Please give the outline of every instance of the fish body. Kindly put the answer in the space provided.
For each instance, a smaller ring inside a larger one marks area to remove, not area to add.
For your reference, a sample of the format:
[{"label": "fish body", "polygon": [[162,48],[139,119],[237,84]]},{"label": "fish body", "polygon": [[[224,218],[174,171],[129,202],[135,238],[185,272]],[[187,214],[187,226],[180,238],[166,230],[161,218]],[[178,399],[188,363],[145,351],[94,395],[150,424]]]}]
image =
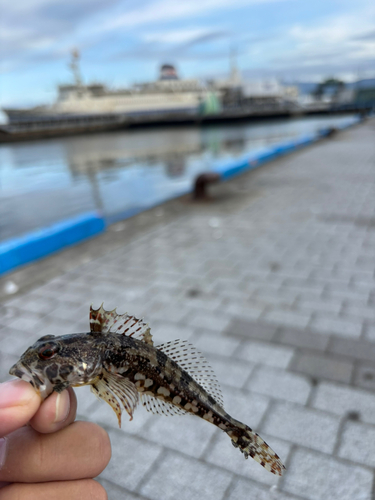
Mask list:
[{"label": "fish body", "polygon": [[41,338],[23,354],[18,362],[11,368],[10,373],[31,383],[43,399],[54,391],[60,392],[70,386],[75,387],[89,384],[97,397],[106,401],[116,413],[121,428],[122,407],[126,410],[132,420],[134,411],[140,399],[147,410],[159,414],[170,415],[190,413],[210,422],[228,434],[234,446],[239,448],[246,458],[250,456],[270,472],[281,476],[285,468],[277,454],[248,426],[234,419],[224,410],[220,388],[215,376],[204,357],[192,346],[185,341],[176,340],[155,347],[148,325],[141,320],[127,314],[119,315],[115,311],[105,311],[102,306],[98,310],[90,309],[90,332],[58,336],[48,335]]}]

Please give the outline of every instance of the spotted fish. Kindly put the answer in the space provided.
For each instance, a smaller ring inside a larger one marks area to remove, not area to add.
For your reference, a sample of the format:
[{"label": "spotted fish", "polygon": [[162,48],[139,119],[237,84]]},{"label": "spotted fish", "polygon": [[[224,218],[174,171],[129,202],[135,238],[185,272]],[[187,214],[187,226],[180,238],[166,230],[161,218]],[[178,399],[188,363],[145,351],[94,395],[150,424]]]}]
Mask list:
[{"label": "spotted fish", "polygon": [[55,391],[59,393],[70,386],[90,385],[95,395],[109,404],[115,412],[120,426],[123,407],[132,420],[134,411],[139,401],[152,413],[168,415],[183,414],[193,414],[217,426],[231,438],[232,444],[242,452],[246,458],[251,457],[273,474],[282,475],[285,468],[277,454],[248,426],[234,419],[224,410],[221,392],[216,378],[204,357],[191,345],[185,341],[177,340],[154,346],[149,326],[143,321],[127,314],[120,315],[114,311],[105,311],[103,305],[97,309],[90,308],[90,332],[58,336],[48,335],[41,338],[27,350],[10,370],[10,374],[31,383],[43,399]]}]

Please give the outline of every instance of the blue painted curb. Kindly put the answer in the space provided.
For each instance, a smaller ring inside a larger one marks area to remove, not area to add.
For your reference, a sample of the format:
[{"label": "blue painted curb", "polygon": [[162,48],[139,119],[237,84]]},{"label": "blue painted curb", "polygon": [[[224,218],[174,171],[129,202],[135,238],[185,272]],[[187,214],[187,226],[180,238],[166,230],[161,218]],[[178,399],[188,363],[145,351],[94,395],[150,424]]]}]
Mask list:
[{"label": "blue painted curb", "polygon": [[66,220],[40,230],[29,233],[21,237],[8,240],[0,244],[0,275],[5,273],[17,267],[39,259],[57,251],[67,246],[73,245],[105,230],[105,223],[102,217],[96,213],[87,213],[77,217]]},{"label": "blue painted curb", "polygon": [[[332,130],[331,128],[324,128],[315,133],[298,136],[297,138],[263,148],[252,153],[235,161],[231,160],[217,163],[213,166],[212,171],[220,174],[220,180],[225,181],[235,176],[258,167],[265,163],[283,155],[287,154],[314,143],[328,136]],[[336,127],[339,131],[350,127],[360,122],[360,118],[351,120],[349,123],[342,124]]]}]

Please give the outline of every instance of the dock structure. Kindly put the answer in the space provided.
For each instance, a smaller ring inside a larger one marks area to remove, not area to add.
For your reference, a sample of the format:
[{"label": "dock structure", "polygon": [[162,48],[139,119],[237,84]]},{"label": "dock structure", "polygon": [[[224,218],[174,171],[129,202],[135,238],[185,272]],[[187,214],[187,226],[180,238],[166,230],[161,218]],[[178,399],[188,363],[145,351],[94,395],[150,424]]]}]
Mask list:
[{"label": "dock structure", "polygon": [[[42,335],[87,331],[90,303],[144,317],[149,323],[156,344],[175,339],[187,339],[206,355],[222,386],[226,411],[258,431],[282,458],[288,470],[280,480],[251,460],[246,461],[219,430],[195,417],[158,417],[137,408],[132,423],[124,419],[122,431],[117,428],[117,419],[110,408],[98,402],[86,388],[77,389],[79,417],[102,424],[112,439],[113,455],[110,463],[99,479],[112,499],[196,499],[235,500],[243,498],[292,500],[351,499],[371,500],[373,493],[375,459],[375,331],[375,121],[370,120],[266,165],[209,189],[213,199],[194,204],[186,196],[116,224],[100,236],[3,277],[0,281],[2,297],[0,339],[1,381],[8,379],[7,371],[24,349]],[[17,295],[7,298],[4,289],[11,280],[20,289]]]}]

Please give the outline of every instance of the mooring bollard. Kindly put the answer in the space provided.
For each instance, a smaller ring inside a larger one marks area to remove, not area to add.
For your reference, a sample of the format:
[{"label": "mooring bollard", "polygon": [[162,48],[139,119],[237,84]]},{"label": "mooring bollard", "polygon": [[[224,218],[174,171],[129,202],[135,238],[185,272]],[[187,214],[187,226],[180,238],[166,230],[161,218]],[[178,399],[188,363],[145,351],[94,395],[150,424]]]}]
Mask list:
[{"label": "mooring bollard", "polygon": [[207,172],[199,175],[196,179],[194,184],[193,199],[196,200],[203,200],[209,198],[206,190],[207,185],[220,181],[220,175],[217,173],[211,172]]}]

